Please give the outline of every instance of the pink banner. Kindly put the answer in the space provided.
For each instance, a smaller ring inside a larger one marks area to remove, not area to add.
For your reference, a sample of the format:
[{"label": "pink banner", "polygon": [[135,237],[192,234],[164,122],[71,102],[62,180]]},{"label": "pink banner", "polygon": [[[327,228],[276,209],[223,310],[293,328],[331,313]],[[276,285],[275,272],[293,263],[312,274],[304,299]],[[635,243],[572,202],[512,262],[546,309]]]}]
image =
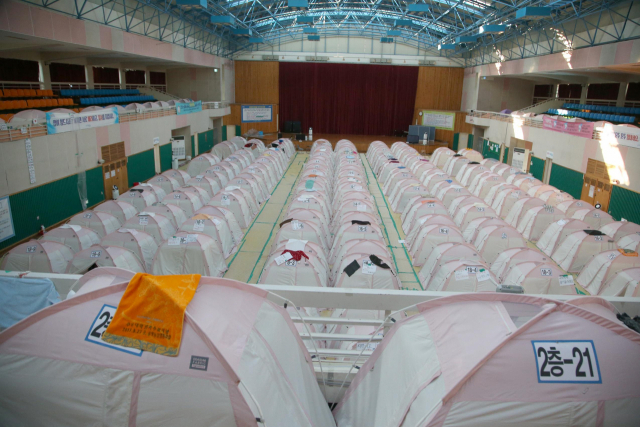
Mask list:
[{"label": "pink banner", "polygon": [[572,122],[561,119],[544,116],[543,119],[543,128],[554,131],[591,139],[593,134],[594,126],[594,122]]}]

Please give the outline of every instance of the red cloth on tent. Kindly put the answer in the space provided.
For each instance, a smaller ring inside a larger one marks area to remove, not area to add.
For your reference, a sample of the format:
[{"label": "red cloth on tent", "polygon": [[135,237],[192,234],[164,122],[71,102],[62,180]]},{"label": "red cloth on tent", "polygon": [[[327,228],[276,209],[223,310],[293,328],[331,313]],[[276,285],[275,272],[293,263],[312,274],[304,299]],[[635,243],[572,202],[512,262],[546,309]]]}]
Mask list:
[{"label": "red cloth on tent", "polygon": [[282,255],[288,252],[289,253],[291,254],[293,260],[298,261],[300,261],[302,258],[303,257],[307,259],[309,259],[309,257],[303,252],[305,251],[298,251],[284,250],[281,255]]}]

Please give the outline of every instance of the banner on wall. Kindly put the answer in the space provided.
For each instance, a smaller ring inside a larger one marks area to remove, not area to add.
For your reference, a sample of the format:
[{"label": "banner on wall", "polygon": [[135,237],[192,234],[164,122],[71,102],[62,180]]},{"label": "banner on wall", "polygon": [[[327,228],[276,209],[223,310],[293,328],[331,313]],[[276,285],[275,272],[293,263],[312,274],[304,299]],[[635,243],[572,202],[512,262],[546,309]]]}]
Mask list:
[{"label": "banner on wall", "polygon": [[177,116],[178,115],[188,114],[202,111],[202,101],[193,101],[195,102],[183,103],[175,102]]},{"label": "banner on wall", "polygon": [[455,118],[455,112],[444,112],[423,110],[422,123],[423,126],[429,126],[434,127],[437,129],[450,130],[454,130]]},{"label": "banner on wall", "polygon": [[545,129],[590,139],[592,139],[594,127],[594,122],[574,122],[563,120],[563,119],[544,116],[543,119],[543,128]]},{"label": "banner on wall", "polygon": [[70,113],[46,112],[47,130],[47,134],[54,134],[104,126],[119,123],[119,115],[116,107],[112,107],[88,112]]},{"label": "banner on wall", "polygon": [[606,123],[602,129],[602,140],[612,145],[622,145],[640,149],[640,128],[617,125]]},{"label": "banner on wall", "polygon": [[6,197],[0,198],[0,242],[1,242],[15,236],[15,232],[13,223],[11,210],[9,196],[4,196]]},{"label": "banner on wall", "polygon": [[273,121],[272,106],[270,105],[242,105],[241,109],[242,111],[242,123],[265,122],[269,122]]}]

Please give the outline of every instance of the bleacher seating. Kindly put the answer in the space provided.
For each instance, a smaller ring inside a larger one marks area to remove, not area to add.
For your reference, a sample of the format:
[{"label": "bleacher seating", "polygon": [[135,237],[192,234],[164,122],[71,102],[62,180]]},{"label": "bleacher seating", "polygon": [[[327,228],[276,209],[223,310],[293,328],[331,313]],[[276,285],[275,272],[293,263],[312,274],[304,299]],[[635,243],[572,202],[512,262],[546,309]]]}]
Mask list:
[{"label": "bleacher seating", "polygon": [[599,105],[578,104],[564,103],[562,109],[581,110],[587,110],[591,112],[602,112],[610,114],[639,115],[640,115],[640,108],[607,106]]},{"label": "bleacher seating", "polygon": [[30,89],[5,89],[0,91],[0,97],[9,98],[22,98],[45,97],[53,97],[54,95],[52,90]]},{"label": "bleacher seating", "polygon": [[138,89],[63,89],[59,91],[61,96],[87,97],[96,96],[111,96],[118,95],[116,96],[127,95],[139,95],[140,93]]},{"label": "bleacher seating", "polygon": [[[587,120],[616,122],[621,123],[632,124],[636,122],[636,117],[616,114],[606,114],[580,111],[571,109],[548,109],[547,114],[581,118]],[[623,107],[589,106],[585,109],[595,109],[592,107],[603,107],[610,108],[627,109]],[[628,108],[629,110],[640,110],[633,108]],[[564,104],[567,105],[577,105],[575,104]]]},{"label": "bleacher seating", "polygon": [[154,96],[144,95],[138,96],[128,96],[106,97],[102,97],[80,98],[80,104],[83,105],[116,104],[141,103],[155,101]]},{"label": "bleacher seating", "polygon": [[10,110],[33,109],[41,109],[50,108],[48,109],[64,106],[71,106],[75,104],[71,98],[55,98],[51,99],[34,99],[6,101],[0,101],[0,110]]}]

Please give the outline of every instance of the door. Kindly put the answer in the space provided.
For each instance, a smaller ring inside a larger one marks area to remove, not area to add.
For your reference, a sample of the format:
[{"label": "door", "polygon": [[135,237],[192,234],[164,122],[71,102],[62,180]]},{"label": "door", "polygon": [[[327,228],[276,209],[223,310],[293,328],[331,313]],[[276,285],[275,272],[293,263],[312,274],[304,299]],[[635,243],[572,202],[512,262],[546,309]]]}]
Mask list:
[{"label": "door", "polygon": [[128,190],[128,183],[127,162],[126,158],[120,160],[104,164],[103,166],[105,199],[109,200],[113,199],[113,186],[117,185],[120,195]]},{"label": "door", "polygon": [[594,201],[597,184],[597,179],[590,177],[585,175],[583,183],[582,191],[580,199],[586,201],[591,204],[595,204]]},{"label": "door", "polygon": [[594,206],[599,204],[602,211],[608,212],[608,209],[611,195],[612,185],[609,183],[598,180],[595,193],[594,202]]}]

